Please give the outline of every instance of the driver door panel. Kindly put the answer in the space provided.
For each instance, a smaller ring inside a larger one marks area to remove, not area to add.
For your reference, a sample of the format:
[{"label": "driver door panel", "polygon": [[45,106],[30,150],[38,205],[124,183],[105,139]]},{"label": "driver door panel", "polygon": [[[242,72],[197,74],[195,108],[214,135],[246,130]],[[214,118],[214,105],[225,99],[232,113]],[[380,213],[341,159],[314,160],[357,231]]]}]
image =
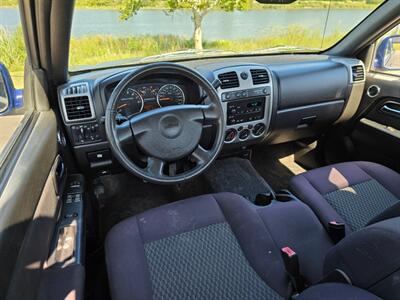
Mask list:
[{"label": "driver door panel", "polygon": [[0,279],[0,299],[31,299],[37,292],[45,259],[48,254],[50,242],[58,215],[59,204],[57,192],[56,178],[56,168],[58,161],[57,155],[56,120],[53,111],[45,111],[32,113],[32,118],[26,127],[1,168],[0,193],[0,264],[2,268]]}]

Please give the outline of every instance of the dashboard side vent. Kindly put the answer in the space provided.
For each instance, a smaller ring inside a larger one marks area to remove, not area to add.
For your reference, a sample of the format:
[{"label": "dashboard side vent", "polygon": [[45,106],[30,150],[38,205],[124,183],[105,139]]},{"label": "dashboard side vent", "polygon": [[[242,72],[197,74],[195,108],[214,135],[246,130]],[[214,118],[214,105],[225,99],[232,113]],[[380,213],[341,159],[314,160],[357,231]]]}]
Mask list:
[{"label": "dashboard side vent", "polygon": [[93,119],[95,116],[92,101],[89,90],[89,87],[87,83],[79,84],[72,85],[67,87],[62,90],[62,96],[61,103],[64,111],[64,115],[67,122],[79,121]]},{"label": "dashboard side vent", "polygon": [[352,66],[352,74],[353,82],[361,81],[365,80],[365,76],[364,69],[362,65],[355,65],[357,66]]},{"label": "dashboard side vent", "polygon": [[256,85],[269,83],[269,77],[268,73],[266,69],[251,69],[250,72],[252,77],[253,85]]},{"label": "dashboard side vent", "polygon": [[235,71],[230,72],[224,73],[218,75],[218,79],[220,80],[221,84],[221,89],[225,89],[239,87],[239,82],[237,74]]}]

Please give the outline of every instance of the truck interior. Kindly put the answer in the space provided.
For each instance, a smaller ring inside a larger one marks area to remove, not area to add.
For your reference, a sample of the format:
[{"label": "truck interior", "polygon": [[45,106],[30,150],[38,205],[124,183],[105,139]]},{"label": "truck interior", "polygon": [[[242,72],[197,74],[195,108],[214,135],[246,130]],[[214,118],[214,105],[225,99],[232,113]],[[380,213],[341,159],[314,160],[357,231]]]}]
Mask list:
[{"label": "truck interior", "polygon": [[[102,300],[143,299],[333,299],[350,300],[400,299],[400,37],[400,0],[381,1],[374,10],[334,44],[318,51],[295,49],[248,53],[212,52],[159,55],[151,59],[127,60],[112,64],[108,62],[72,70],[70,64],[70,45],[75,1],[20,0],[18,5],[27,55],[24,71],[24,91],[15,89],[5,66],[1,65],[0,96],[0,140],[7,135],[7,141],[0,144],[0,299],[98,299]],[[263,0],[258,2],[273,3],[294,1]]]}]

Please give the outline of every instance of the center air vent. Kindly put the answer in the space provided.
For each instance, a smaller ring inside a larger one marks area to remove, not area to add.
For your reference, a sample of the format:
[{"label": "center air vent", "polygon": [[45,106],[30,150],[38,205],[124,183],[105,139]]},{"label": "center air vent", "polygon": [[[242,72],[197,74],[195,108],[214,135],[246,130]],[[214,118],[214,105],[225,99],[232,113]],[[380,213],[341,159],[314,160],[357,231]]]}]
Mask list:
[{"label": "center air vent", "polygon": [[253,84],[254,85],[264,84],[269,83],[269,77],[268,73],[266,69],[251,69],[250,71],[251,73]]},{"label": "center air vent", "polygon": [[353,82],[361,81],[365,80],[365,78],[364,69],[362,65],[355,65],[357,66],[352,66],[352,74]]},{"label": "center air vent", "polygon": [[218,79],[220,80],[221,84],[221,89],[225,89],[239,87],[239,82],[237,74],[235,71],[230,72],[224,73],[218,75]]},{"label": "center air vent", "polygon": [[91,99],[89,91],[89,87],[87,83],[86,83],[69,86],[62,90],[62,96],[61,103],[63,107],[66,121],[77,121],[93,119],[95,117]]}]

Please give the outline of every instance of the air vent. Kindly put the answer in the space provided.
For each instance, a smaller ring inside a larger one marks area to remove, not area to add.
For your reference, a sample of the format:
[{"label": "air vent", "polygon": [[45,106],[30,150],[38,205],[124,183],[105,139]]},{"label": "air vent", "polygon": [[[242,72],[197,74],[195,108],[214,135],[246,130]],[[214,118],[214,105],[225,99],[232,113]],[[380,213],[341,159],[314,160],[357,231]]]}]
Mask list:
[{"label": "air vent", "polygon": [[237,74],[235,71],[230,72],[224,73],[218,75],[218,79],[220,80],[221,84],[221,89],[225,89],[239,87],[239,82]]},{"label": "air vent", "polygon": [[82,84],[79,84],[68,87],[64,89],[64,95],[70,95],[83,94],[87,94],[88,92],[88,87],[86,83]]},{"label": "air vent", "polygon": [[64,112],[64,115],[67,122],[79,121],[92,119],[95,117],[91,98],[90,96],[89,87],[87,83],[81,83],[68,86],[62,90],[62,98],[61,100]]},{"label": "air vent", "polygon": [[68,97],[64,98],[65,107],[67,119],[71,121],[77,120],[88,119],[93,117],[89,100],[89,96],[81,96],[77,97]]},{"label": "air vent", "polygon": [[355,65],[357,66],[352,66],[352,74],[353,82],[361,81],[365,80],[365,78],[364,69],[362,65]]},{"label": "air vent", "polygon": [[264,84],[269,83],[269,77],[268,73],[266,69],[251,69],[250,71],[251,73],[253,84],[254,85]]}]

